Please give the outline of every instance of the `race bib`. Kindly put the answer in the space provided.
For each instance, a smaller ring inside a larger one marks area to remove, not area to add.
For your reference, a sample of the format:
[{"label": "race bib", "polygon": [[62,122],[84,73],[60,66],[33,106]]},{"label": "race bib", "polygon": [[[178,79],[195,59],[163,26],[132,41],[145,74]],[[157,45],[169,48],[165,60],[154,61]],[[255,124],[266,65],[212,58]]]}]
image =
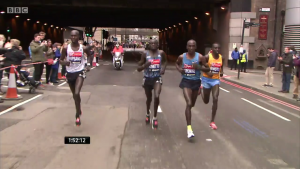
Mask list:
[{"label": "race bib", "polygon": [[70,52],[69,55],[69,61],[74,64],[80,64],[82,61],[82,52]]},{"label": "race bib", "polygon": [[223,63],[212,63],[211,67],[210,68],[211,72],[214,74],[218,74],[220,71],[222,64]]},{"label": "race bib", "polygon": [[160,71],[160,59],[152,59],[154,60],[149,60],[150,63],[151,61],[151,66],[150,64],[149,69],[151,72],[155,72]]},{"label": "race bib", "polygon": [[192,65],[190,65],[184,64],[184,69],[186,77],[187,76],[195,76],[196,72],[194,68],[193,69]]}]

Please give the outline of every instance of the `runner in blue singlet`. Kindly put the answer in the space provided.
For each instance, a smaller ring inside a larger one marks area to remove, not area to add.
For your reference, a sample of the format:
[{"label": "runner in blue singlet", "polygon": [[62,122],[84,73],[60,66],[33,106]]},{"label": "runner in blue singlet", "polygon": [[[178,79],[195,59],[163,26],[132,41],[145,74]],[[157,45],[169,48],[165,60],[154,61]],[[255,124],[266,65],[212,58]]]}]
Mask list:
[{"label": "runner in blue singlet", "polygon": [[197,45],[196,47],[196,42],[193,40],[189,40],[187,43],[187,48],[188,52],[183,54],[179,56],[176,63],[176,67],[178,71],[182,74],[182,80],[179,86],[179,87],[183,89],[184,99],[185,97],[186,103],[186,108],[185,112],[187,123],[187,137],[190,138],[194,137],[194,134],[191,125],[191,110],[194,106],[198,96],[201,93],[198,93],[201,85],[200,75],[201,75],[200,69],[202,71],[209,71],[209,68],[201,65],[206,65],[206,61],[204,57],[200,54],[196,52],[195,52]]},{"label": "runner in blue singlet", "polygon": [[158,125],[157,116],[157,111],[159,104],[159,96],[161,92],[162,80],[161,75],[163,75],[165,71],[167,64],[167,60],[165,52],[159,50],[158,47],[158,41],[156,40],[150,40],[149,45],[150,50],[142,54],[141,59],[139,62],[138,66],[137,71],[141,72],[143,69],[144,71],[143,85],[147,99],[146,104],[147,109],[146,116],[146,123],[149,124],[150,122],[150,107],[152,99],[152,91],[154,88],[154,115],[152,121],[152,127],[153,129],[157,129]]}]

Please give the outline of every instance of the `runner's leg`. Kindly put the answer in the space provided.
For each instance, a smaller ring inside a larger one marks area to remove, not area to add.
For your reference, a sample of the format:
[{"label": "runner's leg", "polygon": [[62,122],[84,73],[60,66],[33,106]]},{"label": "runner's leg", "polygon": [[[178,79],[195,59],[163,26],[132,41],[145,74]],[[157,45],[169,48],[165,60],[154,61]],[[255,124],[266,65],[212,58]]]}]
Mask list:
[{"label": "runner's leg", "polygon": [[81,101],[80,94],[82,86],[83,86],[84,78],[80,76],[78,76],[75,83],[75,93],[74,91],[73,97],[75,102],[76,110],[76,118],[80,116],[81,114]]},{"label": "runner's leg", "polygon": [[214,120],[215,118],[218,105],[219,88],[219,85],[216,85],[212,87],[212,93],[213,99],[212,112],[211,123],[210,125],[212,129],[217,129],[217,127],[214,122]]},{"label": "runner's leg", "polygon": [[144,86],[144,89],[146,97],[146,109],[147,107],[146,114],[146,120],[145,120],[148,125],[150,122],[150,109],[152,98],[152,88],[151,88],[148,86]]},{"label": "runner's leg", "polygon": [[157,112],[160,101],[159,98],[161,91],[162,86],[161,83],[155,83],[154,86],[154,118],[158,117],[157,116]]},{"label": "runner's leg", "polygon": [[187,124],[189,127],[191,124],[191,116],[192,100],[192,90],[188,88],[183,88],[183,93],[186,103],[186,108],[185,112]]},{"label": "runner's leg", "polygon": [[157,129],[158,128],[157,113],[158,108],[159,104],[159,98],[161,91],[162,84],[160,82],[156,82],[154,85],[154,115],[152,121],[152,127],[153,129]]},{"label": "runner's leg", "polygon": [[194,135],[191,125],[191,110],[193,106],[193,94],[196,93],[198,94],[198,91],[194,91],[194,93],[191,89],[187,88],[183,88],[183,94],[186,101],[186,108],[185,112],[187,124],[187,137],[190,138],[194,137]]},{"label": "runner's leg", "polygon": [[203,86],[203,91],[201,92],[201,96],[203,100],[204,103],[207,104],[209,103],[210,98],[211,88],[204,88]]}]

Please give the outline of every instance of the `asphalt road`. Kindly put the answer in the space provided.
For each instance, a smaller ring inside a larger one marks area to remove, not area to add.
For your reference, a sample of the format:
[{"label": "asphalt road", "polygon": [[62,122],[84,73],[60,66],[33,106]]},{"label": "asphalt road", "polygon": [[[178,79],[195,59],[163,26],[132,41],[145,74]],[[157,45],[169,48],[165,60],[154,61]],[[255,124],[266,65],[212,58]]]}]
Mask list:
[{"label": "asphalt road", "polygon": [[[81,94],[83,115],[81,127],[74,127],[74,104],[67,85],[62,86],[46,92],[39,98],[23,106],[23,110],[10,112],[0,116],[1,162],[1,169],[17,168],[44,169],[69,169],[96,168],[115,169],[158,169],[162,168],[179,169],[284,169],[300,169],[300,141],[299,128],[300,111],[296,104],[286,103],[276,99],[227,82],[222,82],[220,92],[218,110],[215,123],[219,127],[216,131],[209,129],[212,103],[205,105],[199,96],[193,111],[192,124],[195,135],[195,139],[191,141],[186,138],[185,103],[181,90],[178,86],[181,78],[173,66],[169,68],[163,78],[160,108],[163,112],[158,115],[159,129],[155,131],[145,124],[144,120],[146,111],[144,90],[141,86],[142,80],[142,73],[135,72],[136,64],[125,62],[124,70],[118,71],[114,70],[109,62],[103,62],[100,66],[92,70],[85,81]],[[91,145],[64,145],[62,137],[74,135],[91,136]],[[10,121],[9,125],[3,126],[3,121]]]}]

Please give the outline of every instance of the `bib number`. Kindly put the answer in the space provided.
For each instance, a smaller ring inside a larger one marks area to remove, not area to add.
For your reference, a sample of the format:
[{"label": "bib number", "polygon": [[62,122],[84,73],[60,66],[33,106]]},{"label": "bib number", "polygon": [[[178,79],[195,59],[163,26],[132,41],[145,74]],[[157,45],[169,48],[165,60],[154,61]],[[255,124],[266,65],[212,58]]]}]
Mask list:
[{"label": "bib number", "polygon": [[151,64],[149,67],[149,71],[153,72],[157,72],[160,71],[160,59],[156,59],[152,60],[148,60],[152,63]]},{"label": "bib number", "polygon": [[185,69],[185,75],[188,76],[195,76],[196,72],[195,73],[195,69]]},{"label": "bib number", "polygon": [[70,53],[69,60],[72,64],[81,64],[82,62],[82,52],[73,52],[75,53]]}]

